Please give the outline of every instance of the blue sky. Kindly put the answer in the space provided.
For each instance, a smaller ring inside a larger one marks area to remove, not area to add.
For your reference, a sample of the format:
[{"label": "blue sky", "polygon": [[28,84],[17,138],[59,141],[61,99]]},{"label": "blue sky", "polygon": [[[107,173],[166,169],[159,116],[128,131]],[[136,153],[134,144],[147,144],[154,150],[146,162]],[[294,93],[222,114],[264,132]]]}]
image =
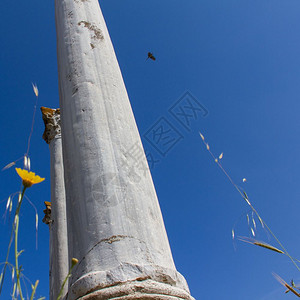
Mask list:
[{"label": "blue sky", "polygon": [[[300,282],[300,274],[287,257],[252,245],[232,240],[231,231],[234,226],[236,235],[250,236],[246,215],[249,208],[214,162],[200,139],[198,132],[202,132],[215,155],[225,152],[221,163],[237,184],[245,189],[251,201],[265,221],[294,257],[300,257],[299,228],[300,195],[299,184],[300,84],[300,34],[300,1],[190,0],[141,1],[101,0],[101,5],[119,62],[145,149],[159,162],[151,169],[176,266],[187,280],[192,294],[196,299],[251,300],[279,300],[296,298],[290,293],[284,295],[284,289],[270,274],[274,271],[287,281],[294,280]],[[56,59],[56,43],[53,1],[15,1],[2,0],[0,4],[0,65],[1,75],[0,162],[1,167],[22,156],[26,151],[35,99],[30,82],[37,83],[40,93],[38,106],[59,107]],[[50,199],[49,149],[42,139],[43,123],[38,109],[30,151],[32,170],[46,178],[45,182],[29,189],[27,195],[37,208],[39,215],[38,250],[35,249],[35,212],[27,202],[22,206],[20,248],[25,249],[21,259],[25,274],[31,281],[40,280],[37,296],[48,296],[48,227],[42,223],[44,202]],[[146,133],[161,120],[167,120],[181,137],[171,149],[158,149],[146,139]],[[193,95],[194,102],[208,110],[208,115],[199,112],[186,128],[170,113],[170,109],[182,101],[186,91]],[[7,197],[20,188],[20,181],[12,168],[1,173],[0,214],[4,215]],[[1,217],[0,236],[0,262],[4,259],[12,219]],[[269,239],[263,229],[257,228],[257,238],[279,247],[273,239]],[[157,61],[145,60],[148,51],[154,52]],[[6,285],[2,299],[9,299],[10,286]],[[247,182],[242,184],[242,178],[247,178]]]}]

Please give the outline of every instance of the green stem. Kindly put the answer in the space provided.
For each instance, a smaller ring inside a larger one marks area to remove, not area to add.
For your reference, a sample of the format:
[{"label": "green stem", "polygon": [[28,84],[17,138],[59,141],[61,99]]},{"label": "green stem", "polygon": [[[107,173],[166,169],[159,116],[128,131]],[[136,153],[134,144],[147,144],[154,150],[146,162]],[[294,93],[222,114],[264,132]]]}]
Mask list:
[{"label": "green stem", "polygon": [[62,285],[60,290],[59,293],[59,294],[56,300],[60,300],[61,299],[64,288],[65,285],[67,281],[71,276],[72,270],[76,264],[72,264],[71,268],[70,268],[69,272],[65,278]]},{"label": "green stem", "polygon": [[26,188],[24,185],[22,192],[21,197],[16,210],[15,217],[15,230],[14,228],[15,236],[15,266],[17,282],[17,288],[19,292],[21,300],[23,300],[24,299],[22,293],[20,280],[20,276],[21,270],[19,269],[18,258],[19,254],[18,253],[18,239],[19,221],[19,215],[20,209],[23,199]]},{"label": "green stem", "polygon": [[[9,244],[8,246],[6,258],[5,263],[3,270],[1,274],[3,274],[1,279],[0,290],[0,296],[2,291],[2,290],[4,282],[5,275],[6,273],[6,269],[9,264],[8,261],[9,256],[12,243],[13,239],[13,236],[15,232],[14,226],[12,226],[12,227]],[[22,202],[25,190],[25,188],[24,187],[21,196],[21,198],[16,211],[15,216],[19,213],[20,209],[21,202]]]}]

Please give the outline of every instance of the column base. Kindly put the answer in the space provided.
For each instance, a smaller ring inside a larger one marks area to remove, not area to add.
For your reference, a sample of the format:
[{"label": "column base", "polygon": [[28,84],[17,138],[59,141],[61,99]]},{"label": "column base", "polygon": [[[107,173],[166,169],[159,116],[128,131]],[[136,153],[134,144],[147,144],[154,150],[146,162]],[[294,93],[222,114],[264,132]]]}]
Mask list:
[{"label": "column base", "polygon": [[174,299],[195,300],[189,293],[179,288],[174,287],[168,284],[160,283],[149,279],[141,281],[134,281],[125,283],[121,283],[117,285],[101,289],[88,294],[82,297],[78,298],[78,300],[107,300],[111,299],[116,300],[131,300],[135,299],[152,300],[176,300]]},{"label": "column base", "polygon": [[138,265],[127,263],[122,263],[117,267],[110,270],[90,272],[79,278],[72,283],[64,300],[104,300],[115,299],[113,300],[149,299],[176,300],[174,299],[195,300],[191,296],[186,282],[183,276],[175,270],[155,265]]}]

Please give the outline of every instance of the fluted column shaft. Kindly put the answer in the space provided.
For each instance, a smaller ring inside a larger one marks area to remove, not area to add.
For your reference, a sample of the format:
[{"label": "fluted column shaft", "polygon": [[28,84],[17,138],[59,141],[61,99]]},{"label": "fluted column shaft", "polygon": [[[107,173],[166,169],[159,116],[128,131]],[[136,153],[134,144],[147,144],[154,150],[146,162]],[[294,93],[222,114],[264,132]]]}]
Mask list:
[{"label": "fluted column shaft", "polygon": [[[68,220],[69,256],[78,258],[79,262],[73,273],[67,299],[115,299],[121,295],[135,299],[149,299],[145,295],[163,294],[168,299],[173,299],[174,295],[186,299],[190,298],[185,280],[175,269],[159,205],[148,166],[122,77],[110,38],[97,0],[55,0],[60,103],[62,118],[62,135]],[[139,162],[145,167],[141,170],[137,168],[133,170],[134,163],[128,153],[133,146],[141,149]],[[141,284],[146,289],[140,296]]]},{"label": "fluted column shaft", "polygon": [[[69,267],[67,235],[66,202],[65,196],[64,173],[62,151],[60,116],[60,110],[41,107],[42,114],[45,125],[45,131],[43,135],[44,140],[49,144],[50,154],[50,166],[51,188],[51,219],[48,221],[50,233],[50,239],[49,243],[50,247],[50,279],[50,286],[49,290],[50,294],[50,300],[56,300],[63,282],[68,273]],[[62,296],[64,296],[67,292],[67,286],[66,284]]]}]

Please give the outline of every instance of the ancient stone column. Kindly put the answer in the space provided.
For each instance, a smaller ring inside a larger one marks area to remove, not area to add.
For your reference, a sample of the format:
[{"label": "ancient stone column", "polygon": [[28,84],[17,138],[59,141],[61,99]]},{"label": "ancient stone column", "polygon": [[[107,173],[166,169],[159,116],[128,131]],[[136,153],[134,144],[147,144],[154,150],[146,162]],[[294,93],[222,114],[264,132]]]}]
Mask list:
[{"label": "ancient stone column", "polygon": [[[50,289],[50,300],[56,300],[63,282],[69,271],[68,258],[67,226],[66,211],[66,206],[63,163],[61,137],[60,114],[60,109],[53,109],[42,107],[41,109],[45,127],[43,138],[49,146],[50,152],[50,166],[51,188],[51,216],[48,212],[50,208],[46,207],[46,214],[44,222],[49,225],[50,235],[50,239],[49,243],[50,247]],[[63,296],[67,293],[67,286],[64,287]]]},{"label": "ancient stone column", "polygon": [[55,0],[60,104],[62,123],[62,137],[68,220],[68,235],[69,257],[76,257],[79,261],[73,272],[67,297],[68,300],[85,299],[192,299],[184,277],[176,271],[155,190],[121,73],[104,19],[97,0]]}]

